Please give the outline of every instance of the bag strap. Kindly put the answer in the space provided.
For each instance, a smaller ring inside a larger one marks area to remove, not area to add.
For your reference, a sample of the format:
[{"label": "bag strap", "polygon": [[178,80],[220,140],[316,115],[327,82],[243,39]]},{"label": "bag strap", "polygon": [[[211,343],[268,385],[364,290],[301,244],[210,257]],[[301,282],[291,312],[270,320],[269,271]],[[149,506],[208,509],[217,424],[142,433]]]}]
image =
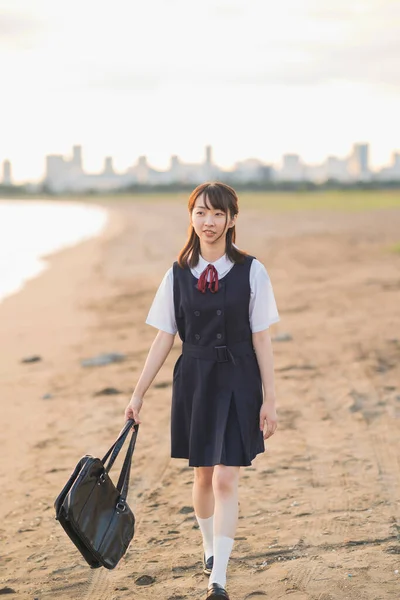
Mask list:
[{"label": "bag strap", "polygon": [[[134,425],[136,430],[138,429],[138,425],[135,425],[134,419],[128,419],[122,429],[117,438],[105,455],[102,460],[103,465],[104,464],[106,472],[108,473],[112,467],[125,441],[132,426]],[[106,460],[110,457],[108,464],[106,466]]]},{"label": "bag strap", "polygon": [[120,501],[125,502],[127,497],[128,493],[130,474],[131,469],[132,457],[136,442],[138,433],[138,426],[136,426],[133,431],[122,468],[120,474],[116,488],[117,488],[120,493]]}]

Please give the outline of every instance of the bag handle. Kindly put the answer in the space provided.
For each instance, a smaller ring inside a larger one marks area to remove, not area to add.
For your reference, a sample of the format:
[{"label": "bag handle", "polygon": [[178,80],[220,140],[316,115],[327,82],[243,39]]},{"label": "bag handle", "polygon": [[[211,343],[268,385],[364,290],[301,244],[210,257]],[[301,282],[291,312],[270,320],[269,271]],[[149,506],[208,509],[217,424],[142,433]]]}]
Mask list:
[{"label": "bag handle", "polygon": [[132,457],[136,442],[138,433],[138,426],[133,430],[125,458],[116,487],[120,493],[120,502],[125,502],[128,494]]},{"label": "bag handle", "polygon": [[[103,465],[104,464],[106,472],[108,473],[112,467],[128,435],[130,429],[134,424],[137,431],[138,429],[138,424],[136,425],[134,419],[130,419],[126,421],[126,422],[117,438],[105,455],[102,460]],[[108,465],[105,464],[109,457],[110,457]]]},{"label": "bag handle", "polygon": [[[135,446],[138,433],[139,425],[135,423],[134,419],[128,419],[116,440],[107,452],[102,461],[106,472],[108,473],[115,461],[128,435],[131,428],[133,429],[132,434],[121,470],[116,488],[120,494],[118,501],[117,506],[121,511],[125,510],[125,504],[128,492],[132,458],[133,453]],[[108,465],[105,464],[109,457]]]}]

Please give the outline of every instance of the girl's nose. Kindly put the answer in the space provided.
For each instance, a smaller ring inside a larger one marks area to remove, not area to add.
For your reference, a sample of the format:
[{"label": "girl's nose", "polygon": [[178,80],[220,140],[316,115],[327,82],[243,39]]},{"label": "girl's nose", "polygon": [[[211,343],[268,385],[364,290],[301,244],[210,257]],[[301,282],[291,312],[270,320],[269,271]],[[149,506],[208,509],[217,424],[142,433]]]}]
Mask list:
[{"label": "girl's nose", "polygon": [[212,224],[214,223],[214,219],[213,215],[209,214],[206,216],[205,223],[206,224]]}]

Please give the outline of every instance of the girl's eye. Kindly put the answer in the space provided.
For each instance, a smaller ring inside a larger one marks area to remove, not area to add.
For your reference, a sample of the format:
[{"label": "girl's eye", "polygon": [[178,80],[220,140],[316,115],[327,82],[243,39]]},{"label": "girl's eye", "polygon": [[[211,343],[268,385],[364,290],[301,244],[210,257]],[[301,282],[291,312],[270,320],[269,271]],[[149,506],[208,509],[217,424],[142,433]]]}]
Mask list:
[{"label": "girl's eye", "polygon": [[[225,213],[219,212],[215,214],[217,215],[215,216],[224,216]],[[197,210],[196,215],[200,215],[204,214],[203,211],[198,211]]]}]

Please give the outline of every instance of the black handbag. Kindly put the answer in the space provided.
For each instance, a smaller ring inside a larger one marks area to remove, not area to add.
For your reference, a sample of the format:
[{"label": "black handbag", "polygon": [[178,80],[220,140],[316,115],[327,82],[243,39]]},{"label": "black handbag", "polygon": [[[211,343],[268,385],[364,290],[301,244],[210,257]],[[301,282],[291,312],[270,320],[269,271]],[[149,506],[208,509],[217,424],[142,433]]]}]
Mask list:
[{"label": "black handbag", "polygon": [[[103,566],[109,569],[113,569],[125,553],[134,535],[135,518],[126,501],[127,497],[132,457],[137,437],[139,425],[132,419],[128,419],[116,440],[102,460],[86,454],[78,463],[69,479],[54,503],[56,517],[87,563],[94,569]],[[132,434],[117,485],[112,482],[109,473],[132,427]]]}]

